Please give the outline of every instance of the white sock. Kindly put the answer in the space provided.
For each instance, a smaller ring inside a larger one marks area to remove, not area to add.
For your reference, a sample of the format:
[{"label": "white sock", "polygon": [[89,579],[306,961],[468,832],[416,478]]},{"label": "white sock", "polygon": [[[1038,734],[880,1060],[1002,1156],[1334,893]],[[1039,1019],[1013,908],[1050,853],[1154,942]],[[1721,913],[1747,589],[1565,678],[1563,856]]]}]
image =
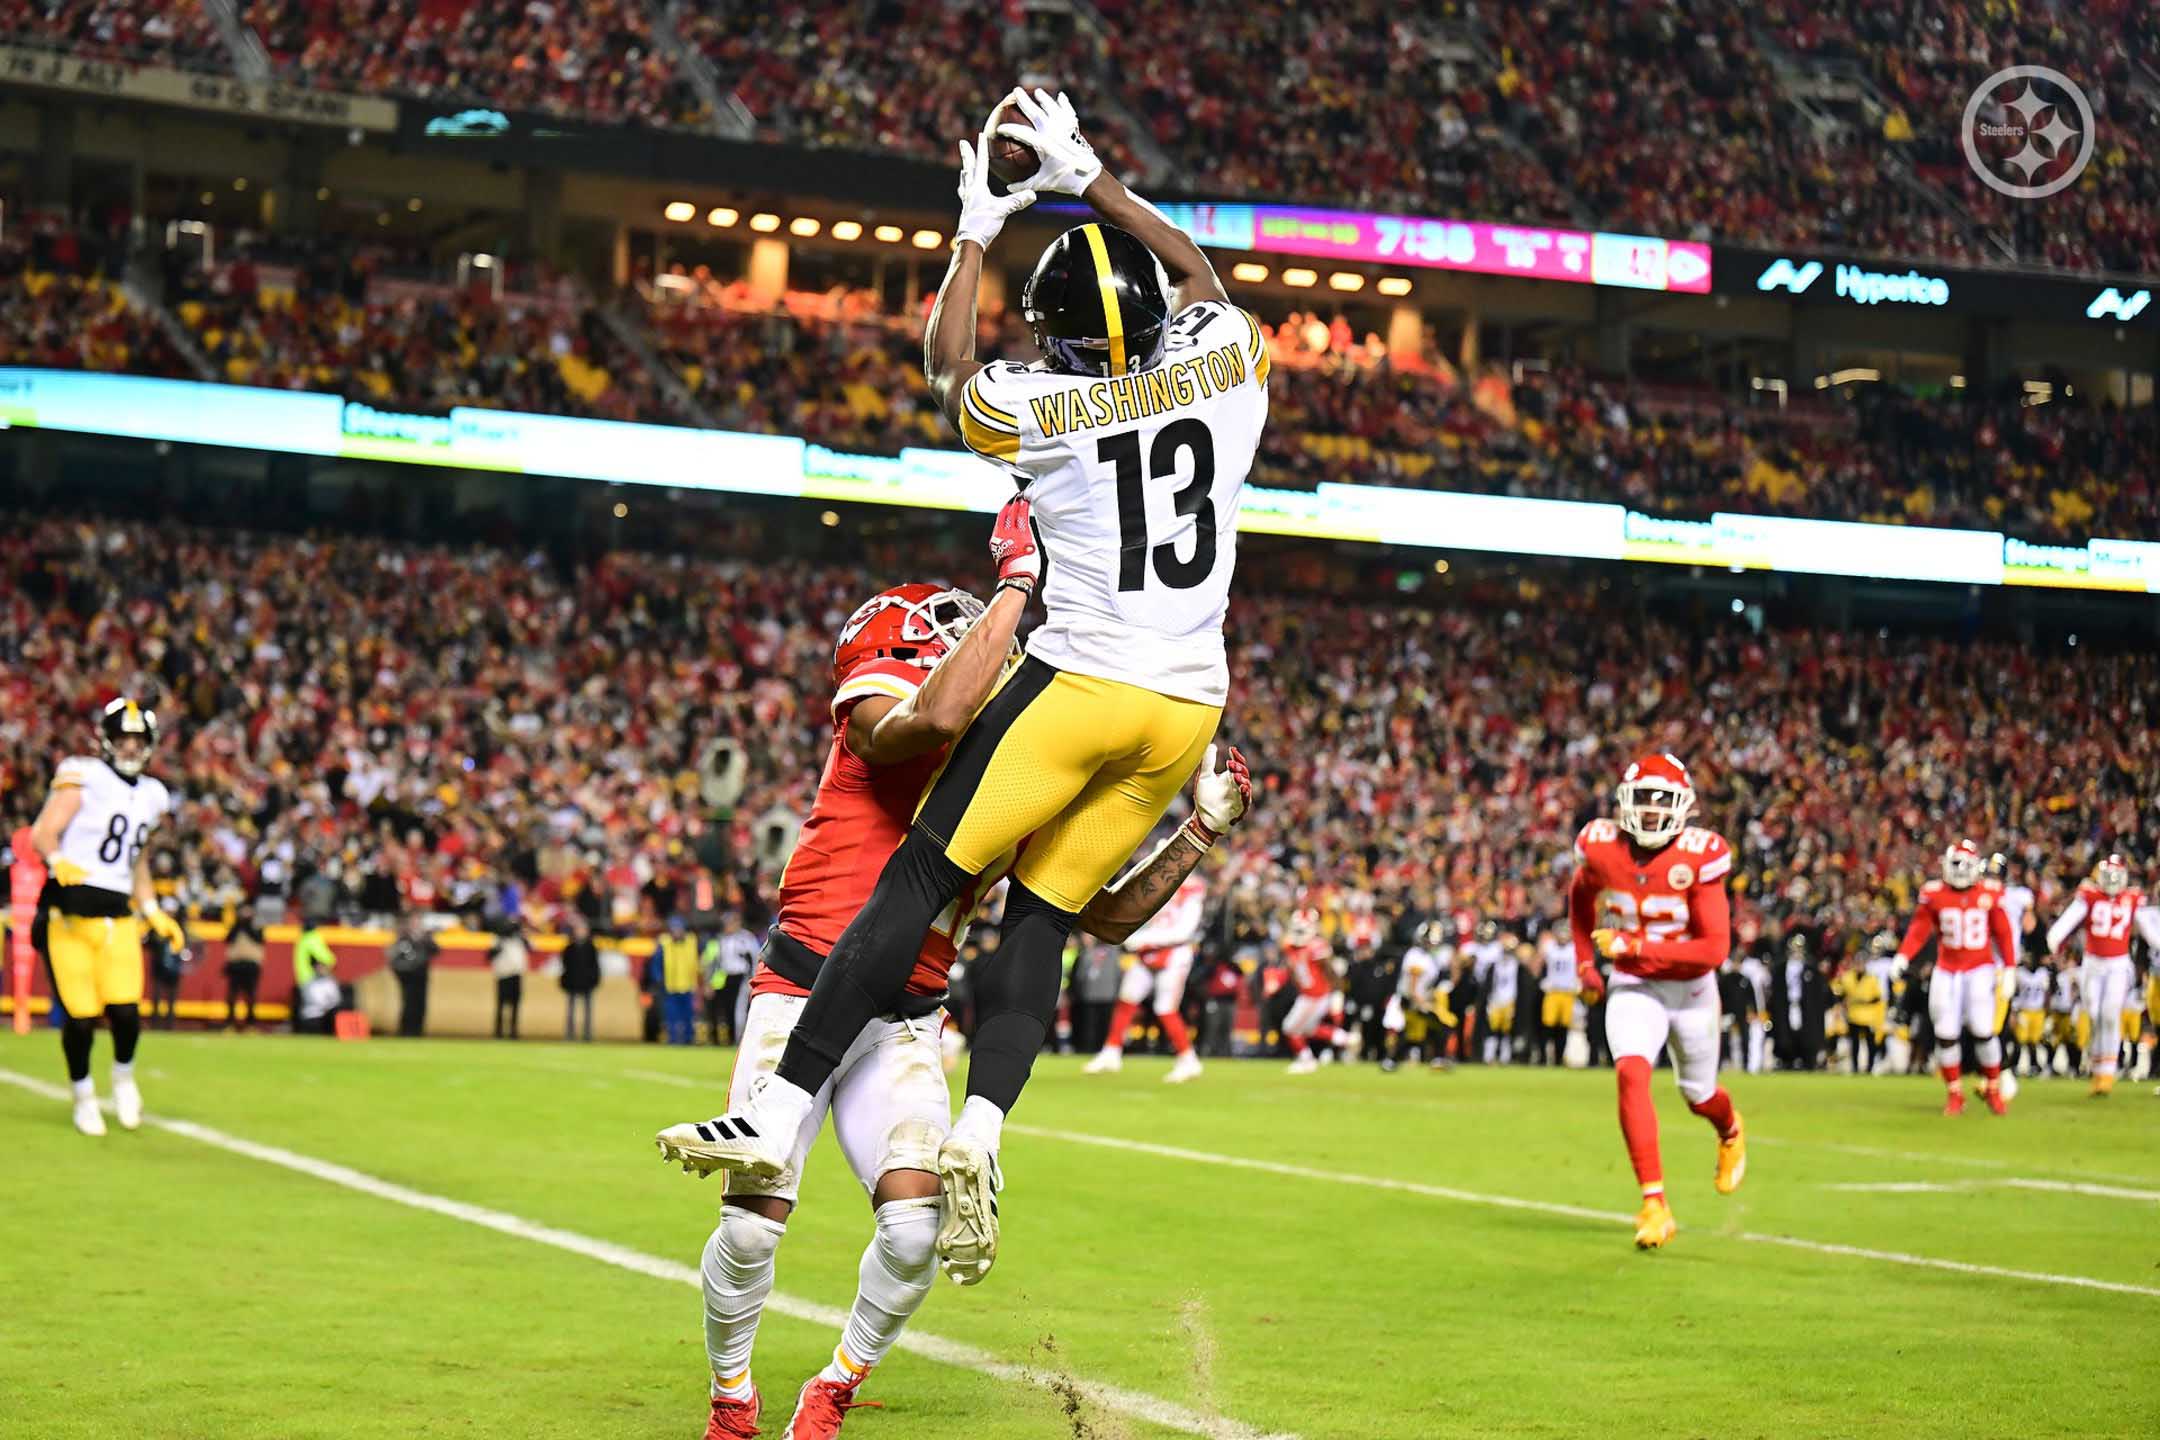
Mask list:
[{"label": "white sock", "polygon": [[71,1082],[73,1095],[76,1100],[95,1099],[96,1092],[93,1079],[87,1077],[83,1079]]},{"label": "white sock", "polygon": [[132,1082],[135,1064],[131,1061],[126,1063],[116,1062],[111,1063],[110,1072],[112,1083],[116,1086],[124,1081]]},{"label": "white sock", "polygon": [[968,1096],[952,1131],[955,1137],[970,1140],[995,1153],[999,1148],[1005,1112],[982,1096]]},{"label": "white sock", "polygon": [[818,1378],[840,1384],[855,1385],[889,1350],[930,1289],[935,1277],[934,1243],[941,1219],[940,1200],[931,1197],[887,1202],[876,1211],[876,1233],[861,1258],[858,1289],[838,1347]]},{"label": "white sock", "polygon": [[720,1221],[706,1243],[702,1264],[706,1344],[713,1377],[712,1394],[717,1398],[747,1400],[753,1392],[750,1359],[763,1307],[773,1285],[776,1249],[787,1227],[738,1205],[724,1205]]},{"label": "white sock", "polygon": [[1122,1043],[1112,1042],[1104,1045],[1100,1054],[1122,1057]]}]

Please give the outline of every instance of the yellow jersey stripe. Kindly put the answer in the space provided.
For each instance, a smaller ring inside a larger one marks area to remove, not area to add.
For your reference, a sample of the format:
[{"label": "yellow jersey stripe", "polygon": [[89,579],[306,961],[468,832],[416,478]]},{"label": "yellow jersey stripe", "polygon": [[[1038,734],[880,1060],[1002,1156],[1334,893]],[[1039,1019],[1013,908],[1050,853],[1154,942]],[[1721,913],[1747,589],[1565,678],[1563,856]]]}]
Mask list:
[{"label": "yellow jersey stripe", "polygon": [[1003,433],[1020,434],[1018,423],[1002,416],[983,405],[973,392],[963,389],[963,407],[977,423],[988,429]]},{"label": "yellow jersey stripe", "polygon": [[964,405],[959,418],[959,431],[964,444],[971,450],[988,458],[1008,461],[1017,459],[1021,444],[1020,434],[990,428],[977,419],[972,410]]},{"label": "yellow jersey stripe", "polygon": [[1016,430],[1020,427],[1018,417],[990,403],[978,387],[982,372],[978,371],[963,387],[965,396],[974,401],[987,419],[1000,422]]},{"label": "yellow jersey stripe", "polygon": [[1256,365],[1265,351],[1264,339],[1254,318],[1250,313],[1240,311],[1241,315],[1248,327],[1251,343],[1249,357]]},{"label": "yellow jersey stripe", "polygon": [[1081,228],[1093,258],[1106,326],[1106,335],[1110,356],[1110,374],[1118,377],[1128,373],[1124,333],[1112,270],[1099,225],[1087,224]]}]

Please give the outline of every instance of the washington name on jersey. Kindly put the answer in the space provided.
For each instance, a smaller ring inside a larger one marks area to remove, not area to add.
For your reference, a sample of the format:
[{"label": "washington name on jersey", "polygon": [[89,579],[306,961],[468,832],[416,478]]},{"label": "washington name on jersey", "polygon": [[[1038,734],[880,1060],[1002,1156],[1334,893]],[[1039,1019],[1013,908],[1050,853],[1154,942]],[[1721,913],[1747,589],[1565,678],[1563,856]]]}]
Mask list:
[{"label": "washington name on jersey", "polygon": [[[1646,855],[1639,855],[1614,820],[1600,817],[1585,824],[1575,843],[1575,856],[1597,887],[1598,926],[1654,939],[1676,939],[1688,935],[1692,914],[1691,896],[1698,888],[1722,886],[1732,867],[1732,852],[1722,836],[1701,827],[1687,827],[1668,844]],[[1616,976],[1634,978],[1632,957],[1615,961]]]},{"label": "washington name on jersey", "polygon": [[102,896],[61,895],[61,909],[87,908],[86,912],[125,914],[133,888],[133,872],[153,830],[171,809],[171,797],[164,783],[148,775],[125,778],[100,757],[74,756],[63,760],[54,772],[53,791],[79,790],[82,803],[60,836],[55,855],[81,868],[87,878],[72,891],[93,891],[119,898],[101,903]]},{"label": "washington name on jersey", "polygon": [[963,388],[959,431],[969,449],[1020,474],[1048,560],[1044,622],[1028,640],[1028,653],[1057,669],[1124,682],[1177,698],[1218,705],[1227,697],[1228,671],[1221,631],[1235,559],[1242,491],[1265,427],[1270,359],[1257,321],[1235,306],[1210,300],[1185,307],[1166,325],[1163,356],[1147,370],[1105,379],[1000,361],[974,373]]}]

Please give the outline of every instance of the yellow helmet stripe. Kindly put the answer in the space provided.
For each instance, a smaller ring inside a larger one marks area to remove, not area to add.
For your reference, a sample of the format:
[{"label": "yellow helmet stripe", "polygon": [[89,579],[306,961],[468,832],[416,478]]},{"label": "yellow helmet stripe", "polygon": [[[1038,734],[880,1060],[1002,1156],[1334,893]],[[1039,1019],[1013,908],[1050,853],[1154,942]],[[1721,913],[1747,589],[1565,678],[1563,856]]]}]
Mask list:
[{"label": "yellow helmet stripe", "polygon": [[1122,321],[1112,270],[1099,225],[1087,224],[1082,230],[1092,255],[1106,324],[1106,333],[1110,356],[1110,373],[1115,376],[1127,374],[1127,360]]}]

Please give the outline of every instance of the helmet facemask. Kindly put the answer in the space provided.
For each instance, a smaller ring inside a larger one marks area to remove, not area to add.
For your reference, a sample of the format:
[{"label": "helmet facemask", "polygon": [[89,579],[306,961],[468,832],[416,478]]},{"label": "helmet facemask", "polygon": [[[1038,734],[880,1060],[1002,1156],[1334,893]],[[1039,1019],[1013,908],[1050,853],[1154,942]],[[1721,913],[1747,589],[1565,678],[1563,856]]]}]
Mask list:
[{"label": "helmet facemask", "polygon": [[2096,867],[2095,882],[2102,894],[2111,897],[2118,895],[2128,888],[2130,880],[2128,868],[2120,856],[2110,855]]},{"label": "helmet facemask", "polygon": [[157,723],[155,713],[142,707],[133,700],[123,697],[109,703],[99,720],[101,748],[108,765],[117,773],[131,780],[141,774],[156,743]]},{"label": "helmet facemask", "polygon": [[1659,849],[1674,839],[1685,829],[1695,807],[1696,797],[1692,787],[1664,777],[1648,775],[1622,781],[1615,790],[1616,824],[1645,848]]},{"label": "helmet facemask", "polygon": [[1955,889],[1968,889],[1984,876],[1986,862],[1976,849],[1967,844],[1961,844],[1946,851],[1942,863],[1942,879]]}]

